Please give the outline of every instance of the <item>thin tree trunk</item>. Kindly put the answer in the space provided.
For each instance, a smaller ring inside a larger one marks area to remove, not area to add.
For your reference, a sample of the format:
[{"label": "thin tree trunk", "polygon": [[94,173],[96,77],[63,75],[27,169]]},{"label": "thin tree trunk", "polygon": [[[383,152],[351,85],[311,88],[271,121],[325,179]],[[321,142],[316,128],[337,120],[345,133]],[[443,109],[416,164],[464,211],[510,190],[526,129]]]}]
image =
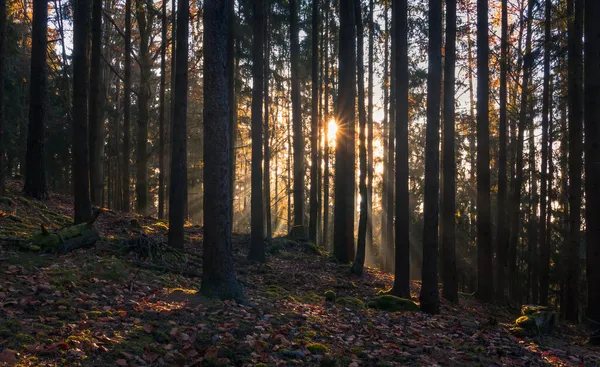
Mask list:
[{"label": "thin tree trunk", "polygon": [[600,114],[600,105],[597,99],[600,92],[600,27],[598,20],[600,13],[600,3],[588,0],[585,4],[585,51],[586,59],[584,68],[585,72],[585,132],[586,140],[585,151],[586,163],[585,167],[586,177],[586,202],[591,204],[586,205],[586,258],[587,264],[586,271],[588,286],[587,318],[596,321],[600,320],[600,271],[598,267],[600,263],[600,208],[595,204],[600,203],[600,125],[598,121]]},{"label": "thin tree trunk", "polygon": [[568,111],[569,123],[568,127],[569,145],[569,230],[567,252],[567,264],[565,317],[568,321],[577,322],[579,314],[579,292],[580,264],[580,247],[581,237],[580,233],[581,217],[582,155],[582,67],[583,5],[583,0],[567,0],[567,12],[569,16],[568,49]]},{"label": "thin tree trunk", "polygon": [[4,137],[5,122],[4,111],[4,78],[5,53],[6,49],[5,45],[6,23],[6,1],[0,1],[0,196],[3,196],[5,191],[5,177],[8,170],[6,168],[5,150]]},{"label": "thin tree trunk", "polygon": [[380,244],[382,251],[382,263],[384,270],[389,270],[387,267],[388,260],[392,255],[389,251],[388,241],[387,237],[388,231],[387,227],[388,223],[387,217],[388,213],[387,206],[388,187],[387,182],[387,177],[389,169],[388,141],[387,137],[391,122],[388,112],[389,96],[388,88],[389,84],[389,40],[390,36],[388,8],[384,5],[384,54],[383,77],[383,127],[382,131],[383,153],[382,168],[383,166],[381,181],[382,179],[381,214],[381,231]]},{"label": "thin tree trunk", "polygon": [[538,231],[537,209],[539,201],[537,193],[537,180],[535,152],[535,140],[534,133],[535,129],[534,114],[534,104],[532,100],[530,102],[531,115],[529,117],[530,121],[529,136],[529,157],[530,175],[531,189],[530,216],[528,230],[528,243],[530,254],[528,261],[528,268],[530,283],[530,288],[532,296],[531,301],[534,304],[538,304],[538,300],[539,292],[537,271],[538,255],[537,247]]},{"label": "thin tree trunk", "polygon": [[363,43],[364,37],[364,31],[362,19],[361,0],[355,0],[355,14],[357,29],[357,60],[358,82],[358,102],[359,124],[359,159],[360,169],[359,180],[360,204],[360,215],[358,229],[357,247],[355,259],[351,270],[355,274],[362,274],[366,255],[366,246],[367,224],[369,215],[368,210],[367,177],[367,159],[366,138],[367,118],[365,108],[364,67],[364,47]]},{"label": "thin tree trunk", "polygon": [[458,289],[456,269],[455,219],[456,205],[456,196],[455,137],[455,73],[456,51],[456,0],[446,0],[446,39],[444,73],[444,88],[443,149],[444,160],[443,165],[443,204],[442,238],[442,249],[443,259],[442,263],[443,297],[451,302],[458,303]]},{"label": "thin tree trunk", "polygon": [[336,115],[338,115],[335,160],[336,164],[334,185],[335,202],[334,211],[334,256],[342,263],[347,263],[352,260],[354,253],[354,207],[355,179],[354,158],[355,136],[354,126],[355,116],[356,76],[356,46],[354,4],[353,0],[339,0],[340,21],[339,42],[339,83]]},{"label": "thin tree trunk", "polygon": [[311,63],[312,85],[311,112],[311,179],[309,205],[309,239],[315,243],[317,239],[318,192],[317,194],[318,187],[317,182],[318,171],[317,167],[318,149],[318,89],[319,82],[318,69],[318,44],[319,34],[318,30],[319,18],[319,0],[312,0],[312,52]]},{"label": "thin tree trunk", "polygon": [[158,199],[158,218],[163,220],[164,216],[165,196],[164,198],[165,184],[165,113],[166,107],[165,103],[166,91],[166,62],[167,34],[167,16],[166,5],[167,1],[164,0],[161,8],[161,59],[160,70],[159,118],[159,176]]},{"label": "thin tree trunk", "polygon": [[325,36],[324,59],[325,59],[324,94],[324,163],[323,186],[323,236],[322,243],[329,248],[329,210],[330,180],[329,163],[330,159],[329,138],[329,54],[329,25],[330,3],[328,0],[325,4],[325,24],[324,28]]},{"label": "thin tree trunk", "polygon": [[238,69],[235,45],[236,38],[235,33],[236,22],[235,1],[231,0],[228,4],[229,21],[228,26],[229,32],[227,42],[227,59],[231,61],[227,64],[228,86],[228,96],[229,108],[228,115],[229,119],[230,147],[230,178],[231,184],[230,191],[230,208],[232,221],[231,225],[233,226],[234,203],[235,197],[236,151],[237,117],[236,98],[237,93],[236,88],[236,72]]},{"label": "thin tree trunk", "polygon": [[92,24],[91,47],[89,103],[89,175],[91,200],[93,205],[98,206],[102,206],[102,194],[104,187],[104,153],[105,133],[104,128],[105,98],[104,81],[102,77],[102,0],[93,0],[92,5]]},{"label": "thin tree trunk", "polygon": [[491,301],[493,297],[493,274],[492,261],[493,255],[491,229],[490,177],[489,128],[489,79],[488,0],[477,0],[477,6],[477,116],[477,241],[478,287],[476,295],[479,300]]},{"label": "thin tree trunk", "polygon": [[46,119],[47,69],[46,55],[47,49],[48,0],[33,0],[31,63],[30,77],[29,116],[25,172],[24,194],[42,200],[48,197],[45,174],[44,155],[44,135]]},{"label": "thin tree trunk", "polygon": [[125,37],[124,84],[124,124],[123,128],[124,132],[123,143],[123,149],[122,153],[123,157],[122,174],[122,185],[123,195],[122,210],[126,212],[130,212],[130,190],[129,186],[130,180],[129,174],[130,164],[130,153],[131,129],[130,125],[131,113],[131,0],[126,0],[125,23]]},{"label": "thin tree trunk", "polygon": [[271,202],[270,162],[271,158],[270,147],[270,142],[269,107],[270,102],[269,97],[270,60],[270,33],[269,24],[270,8],[267,1],[265,4],[264,41],[265,41],[264,48],[264,122],[264,179],[263,177],[265,207],[266,237],[271,239],[272,235],[272,225]]},{"label": "thin tree trunk", "polygon": [[264,16],[263,18],[264,7],[263,0],[255,0],[253,3],[252,24],[253,22],[252,69],[253,78],[252,99],[251,124],[252,147],[251,172],[251,242],[250,246],[249,259],[263,262],[266,260],[264,246],[264,224],[262,174],[263,145],[262,142],[263,134],[262,123],[262,110],[264,98],[263,91],[264,82],[263,77],[264,70],[263,65],[264,47],[263,43],[264,29]]},{"label": "thin tree trunk", "polygon": [[[175,64],[175,74],[173,100],[173,112],[171,134],[171,158],[169,194],[169,222],[168,243],[172,248],[184,249],[184,227],[186,198],[185,191],[187,184],[187,123],[188,59],[188,32],[189,2],[185,0],[178,0]],[[204,204],[205,220],[218,222],[211,225],[205,221],[204,257],[205,273],[210,271],[212,263],[211,255],[217,250],[207,251],[209,244],[216,246],[213,233],[226,233],[229,229],[228,212],[222,213],[212,206],[217,199],[227,198],[229,191],[228,180],[211,182],[214,176],[221,174],[223,169],[217,171],[210,160],[211,154],[222,151],[227,146],[228,140],[218,147],[209,147],[213,142],[208,135],[212,132],[207,125],[215,119],[211,113],[215,105],[206,102],[214,102],[208,98],[221,98],[226,102],[226,95],[215,96],[216,93],[226,94],[225,90],[226,78],[223,70],[220,75],[224,82],[216,88],[208,84],[214,81],[216,70],[212,70],[205,64],[205,109],[204,113],[205,129],[205,186]],[[216,50],[215,45],[205,39],[205,49],[221,51],[223,47]],[[213,53],[205,53],[206,63],[213,60]],[[227,105],[218,111],[220,119],[227,111]],[[227,221],[224,229],[218,219]],[[218,107],[227,103],[222,101]],[[226,210],[229,203],[224,203]],[[204,288],[204,274],[202,287]],[[210,190],[217,191],[212,194]],[[209,37],[207,32],[204,37]],[[222,190],[228,191],[222,194]],[[227,135],[225,131],[225,140]]]},{"label": "thin tree trunk", "polygon": [[[392,52],[394,59],[391,66],[396,70],[393,74],[397,79],[395,91],[395,98],[390,98],[395,107],[396,112],[395,117],[397,147],[395,164],[396,168],[396,178],[395,182],[396,200],[395,212],[396,216],[395,227],[395,271],[394,282],[391,294],[405,298],[410,298],[410,263],[409,259],[410,251],[409,220],[410,216],[409,191],[409,171],[408,162],[409,158],[408,133],[409,116],[408,111],[408,91],[409,85],[408,62],[408,0],[395,1],[392,8],[393,28],[392,42],[396,52]],[[388,156],[389,162],[394,162],[393,150]],[[390,185],[388,195],[394,195]],[[388,211],[392,210],[388,201]],[[391,241],[394,237],[390,236],[387,241]],[[393,138],[388,144],[393,145]]]},{"label": "thin tree trunk", "polygon": [[374,22],[374,0],[369,0],[369,31],[368,60],[368,89],[367,126],[368,130],[367,141],[367,176],[367,211],[368,215],[367,224],[367,245],[370,249],[374,248],[373,237],[373,186],[374,164],[374,145],[373,147],[374,135],[373,106],[374,74],[374,43],[375,39]]}]

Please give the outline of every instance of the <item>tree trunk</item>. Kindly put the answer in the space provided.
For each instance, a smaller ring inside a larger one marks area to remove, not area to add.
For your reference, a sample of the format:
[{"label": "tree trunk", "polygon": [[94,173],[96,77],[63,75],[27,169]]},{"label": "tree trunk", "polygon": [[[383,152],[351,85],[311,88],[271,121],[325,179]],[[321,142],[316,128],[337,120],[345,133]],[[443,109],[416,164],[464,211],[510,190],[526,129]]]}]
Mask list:
[{"label": "tree trunk", "polygon": [[329,248],[329,221],[330,175],[329,163],[330,159],[329,138],[329,54],[329,24],[330,4],[328,0],[325,4],[325,24],[324,28],[325,34],[325,41],[324,56],[325,60],[324,93],[324,160],[323,189],[323,236],[322,243]]},{"label": "tree trunk", "polygon": [[89,31],[90,26],[89,11],[89,1],[78,1],[75,5],[73,31],[74,35],[73,48],[73,100],[72,155],[74,210],[74,220],[75,224],[86,222],[91,216],[91,210],[89,180],[89,161],[87,121],[88,115],[89,61],[88,57]]},{"label": "tree trunk", "polygon": [[446,0],[446,39],[444,73],[444,86],[443,149],[444,160],[443,165],[443,195],[444,199],[442,210],[442,249],[443,259],[442,263],[443,297],[451,302],[458,303],[458,289],[456,269],[455,219],[456,205],[456,182],[455,149],[455,73],[456,51],[456,0]]},{"label": "tree trunk", "polygon": [[125,36],[124,85],[124,119],[123,128],[124,132],[123,141],[123,149],[122,153],[123,157],[122,172],[122,185],[123,195],[122,210],[126,212],[130,212],[130,176],[129,172],[130,168],[130,163],[131,119],[131,33],[131,0],[126,0],[125,23]]},{"label": "tree trunk", "polygon": [[[393,27],[392,39],[393,47],[397,51],[392,53],[395,58],[391,65],[396,69],[395,75],[396,79],[395,98],[389,98],[396,106],[395,123],[396,127],[395,131],[397,143],[396,158],[395,162],[396,168],[395,187],[396,197],[395,215],[396,213],[395,232],[395,271],[394,284],[390,294],[405,298],[410,298],[410,264],[409,260],[410,250],[409,224],[410,218],[409,189],[408,185],[409,177],[409,166],[408,125],[409,121],[408,108],[408,90],[409,84],[408,61],[408,0],[395,1],[392,8]],[[388,156],[389,162],[394,162],[393,150]],[[390,185],[388,195],[393,195],[393,189]],[[393,144],[393,139],[390,139],[388,147]],[[392,240],[394,236],[389,236],[388,241]],[[393,164],[390,164],[390,171],[392,171]],[[388,211],[391,209],[388,202]]]},{"label": "tree trunk", "polygon": [[265,9],[264,17],[265,17],[263,34],[264,33],[264,87],[264,176],[263,180],[264,190],[264,207],[266,227],[266,234],[267,238],[272,238],[272,232],[271,196],[270,165],[271,158],[270,147],[269,107],[270,103],[269,90],[270,64],[269,65],[270,48],[269,18],[270,14],[270,7],[267,0],[264,5]]},{"label": "tree trunk", "polygon": [[358,82],[358,102],[359,124],[359,160],[360,168],[359,181],[360,203],[360,214],[358,228],[358,232],[356,256],[352,268],[353,274],[362,274],[366,255],[366,246],[367,224],[369,215],[368,211],[367,178],[367,161],[366,138],[367,118],[365,108],[364,67],[364,47],[363,43],[364,37],[364,31],[362,19],[361,0],[354,0],[357,31],[357,60]]},{"label": "tree trunk", "polygon": [[251,174],[251,242],[250,246],[249,259],[263,262],[266,260],[264,246],[264,222],[262,182],[262,163],[263,156],[262,152],[263,144],[262,146],[263,131],[262,127],[263,90],[264,82],[263,78],[264,68],[263,64],[264,48],[263,42],[264,30],[264,16],[263,18],[264,7],[263,0],[255,0],[253,3],[253,43],[252,56],[253,60],[252,67],[253,80],[252,97],[251,126],[252,145]]},{"label": "tree trunk", "polygon": [[0,4],[0,196],[3,196],[5,192],[5,176],[8,170],[6,168],[4,136],[5,123],[4,106],[4,78],[5,53],[6,49],[5,45],[6,27],[6,1],[1,1]]},{"label": "tree trunk", "polygon": [[490,178],[489,125],[489,66],[488,21],[488,0],[477,0],[477,7],[477,125],[477,241],[478,287],[476,295],[479,300],[491,301],[493,297],[493,274],[492,261],[493,255],[491,229]]},{"label": "tree trunk", "polygon": [[535,139],[534,134],[535,130],[534,111],[534,103],[532,98],[529,103],[531,111],[529,133],[529,158],[530,174],[531,190],[530,213],[530,217],[528,229],[528,241],[529,251],[528,268],[530,283],[530,288],[532,296],[530,301],[534,304],[538,304],[538,298],[539,294],[537,270],[538,256],[537,246],[538,232],[537,233],[538,228],[537,209],[539,201],[537,193],[537,180],[535,152]]},{"label": "tree trunk", "polygon": [[[188,33],[189,2],[185,0],[178,0],[175,64],[175,78],[173,98],[173,110],[171,134],[171,158],[169,194],[169,222],[168,243],[170,247],[184,249],[184,229],[186,197],[185,190],[187,183],[187,128],[188,62]],[[205,101],[205,186],[204,205],[205,220],[228,219],[228,213],[212,212],[214,208],[208,206],[215,200],[227,198],[229,186],[224,185],[229,181],[225,179],[225,183],[209,181],[216,174],[215,169],[209,165],[210,154],[214,152],[208,148],[210,142],[207,132],[211,114],[210,106]],[[205,64],[205,100],[211,97],[226,100],[226,79],[224,71],[219,70],[224,83],[210,89],[208,83],[213,81],[214,73],[218,70],[212,70]],[[205,262],[207,257],[207,249],[209,242],[209,232],[218,230],[216,226],[224,223],[216,223],[213,227],[205,221]],[[205,49],[218,50],[213,43],[205,41]],[[225,105],[223,111],[219,110],[219,119],[227,114],[226,102],[221,102]],[[220,151],[227,148],[226,140],[223,145],[213,149]],[[204,263],[206,267],[209,263],[217,260],[211,259]],[[207,53],[204,58],[208,60],[212,53]],[[226,65],[224,54],[223,56],[222,65]],[[225,47],[219,44],[219,52]],[[217,93],[222,93],[217,98],[213,95]],[[220,190],[227,190],[227,194],[223,194]],[[206,36],[214,29],[207,30]],[[220,228],[226,232],[229,228]],[[228,210],[226,202],[223,207]],[[210,190],[217,191],[210,194]],[[227,16],[221,16],[226,20]]]},{"label": "tree trunk", "polygon": [[[203,294],[213,297],[239,299],[243,297],[242,288],[235,275],[233,260],[231,237],[230,184],[229,133],[230,123],[228,117],[227,81],[226,66],[228,61],[226,49],[228,33],[228,0],[206,0],[204,6],[204,50],[214,50],[205,54],[204,73],[205,77],[204,90],[205,175],[204,198],[205,214],[204,229],[204,264],[201,290]],[[180,14],[178,25],[178,47],[178,60],[187,60],[187,25],[189,1],[179,0]],[[178,64],[178,71],[187,64],[182,62]],[[183,72],[179,72],[178,76],[187,74],[187,66]],[[262,47],[258,47],[257,53],[262,55]]]},{"label": "tree trunk", "polygon": [[373,144],[374,140],[373,102],[374,78],[374,43],[375,39],[374,20],[374,0],[369,0],[369,25],[368,66],[368,89],[367,126],[368,131],[367,140],[367,209],[368,216],[367,223],[367,245],[370,249],[374,248],[373,237],[373,186],[374,164],[374,148]]},{"label": "tree trunk", "polygon": [[46,118],[47,68],[46,58],[47,46],[48,0],[33,0],[31,63],[30,77],[29,116],[25,172],[24,194],[42,200],[48,197],[45,174],[44,155],[44,137]]},{"label": "tree trunk", "polygon": [[383,269],[387,271],[391,269],[387,268],[388,259],[392,256],[389,250],[387,235],[389,231],[387,228],[388,222],[387,217],[388,213],[387,206],[388,187],[387,182],[387,177],[389,169],[388,141],[387,137],[391,122],[388,112],[389,96],[388,88],[389,84],[389,40],[390,36],[388,8],[384,5],[384,54],[383,77],[383,83],[382,87],[383,95],[383,119],[382,140],[383,151],[382,168],[383,166],[381,181],[382,179],[381,212],[381,232],[380,243],[382,255],[382,261]]},{"label": "tree trunk", "polygon": [[319,34],[318,30],[319,18],[319,0],[312,0],[312,52],[311,63],[312,85],[311,112],[311,179],[309,205],[309,239],[315,243],[317,239],[318,191],[317,177],[318,175],[318,164],[317,160],[318,152],[318,89],[319,82],[318,71],[318,42]]},{"label": "tree trunk", "polygon": [[339,0],[340,22],[339,45],[339,83],[336,115],[338,115],[335,159],[336,165],[334,187],[335,200],[334,211],[334,256],[342,263],[347,263],[352,260],[354,249],[354,194],[355,190],[354,177],[354,158],[355,136],[354,126],[355,116],[356,82],[356,40],[355,27],[354,0]]},{"label": "tree trunk", "polygon": [[104,82],[102,75],[102,0],[93,0],[92,5],[92,23],[90,73],[89,106],[89,175],[91,200],[93,205],[98,206],[102,206],[102,195],[104,187],[104,145],[105,141],[104,122],[105,93]]},{"label": "tree trunk", "polygon": [[293,159],[294,167],[294,186],[293,190],[294,208],[294,224],[293,231],[301,237],[305,237],[304,222],[304,142],[302,131],[302,111],[300,95],[300,86],[298,77],[299,67],[299,58],[300,48],[299,43],[298,6],[296,0],[289,0],[290,18],[291,66],[291,88],[293,135],[294,151]]},{"label": "tree trunk", "polygon": [[166,95],[166,52],[168,40],[167,37],[167,16],[166,5],[167,1],[163,1],[161,9],[161,59],[160,70],[159,119],[159,176],[158,199],[158,218],[162,219],[166,216],[164,215],[165,199],[165,141],[166,137],[165,135],[166,103],[165,99]]},{"label": "tree trunk", "polygon": [[585,1],[585,7],[585,67],[585,109],[585,153],[586,161],[585,168],[586,202],[590,203],[586,207],[586,271],[588,286],[587,318],[596,321],[600,321],[600,283],[600,246],[600,207],[596,204],[600,202],[600,125],[597,120],[600,116],[600,105],[597,98],[600,93],[600,25],[597,20],[600,15],[600,3],[596,1]]},{"label": "tree trunk", "polygon": [[229,108],[228,115],[229,119],[230,147],[230,179],[231,183],[230,190],[230,208],[232,221],[231,225],[233,226],[234,200],[235,196],[236,151],[237,118],[236,97],[237,93],[236,72],[238,69],[235,44],[236,39],[235,34],[236,21],[235,6],[235,1],[228,1],[228,7],[229,19],[228,28],[229,30],[227,42],[227,59],[232,61],[227,64],[228,86],[228,98]]},{"label": "tree trunk", "polygon": [[568,37],[568,116],[569,156],[568,160],[569,170],[569,230],[567,252],[567,264],[565,317],[569,321],[577,323],[579,312],[580,247],[581,237],[580,233],[581,217],[582,155],[582,111],[583,107],[582,100],[582,60],[583,0],[567,0],[567,11],[570,19]]}]

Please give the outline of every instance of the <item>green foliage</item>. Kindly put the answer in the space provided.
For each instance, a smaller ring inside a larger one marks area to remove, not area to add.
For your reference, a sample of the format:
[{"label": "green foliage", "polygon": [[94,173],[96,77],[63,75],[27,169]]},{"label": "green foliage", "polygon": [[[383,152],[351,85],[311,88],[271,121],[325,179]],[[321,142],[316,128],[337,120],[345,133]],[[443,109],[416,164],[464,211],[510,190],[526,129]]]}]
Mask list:
[{"label": "green foliage", "polygon": [[329,302],[335,302],[336,298],[336,294],[335,292],[331,290],[327,290],[324,295],[325,295],[325,300]]},{"label": "green foliage", "polygon": [[419,310],[418,305],[414,301],[386,294],[374,297],[371,301],[368,302],[368,307],[384,311],[391,312],[401,312],[406,311],[411,312],[415,312]]},{"label": "green foliage", "polygon": [[353,297],[342,297],[338,299],[337,299],[336,303],[341,306],[356,310],[358,309],[362,309],[366,308],[366,307],[365,303],[361,300],[357,298]]},{"label": "green foliage", "polygon": [[324,354],[329,352],[329,350],[325,345],[318,343],[311,343],[307,345],[307,348],[311,353],[316,354]]}]

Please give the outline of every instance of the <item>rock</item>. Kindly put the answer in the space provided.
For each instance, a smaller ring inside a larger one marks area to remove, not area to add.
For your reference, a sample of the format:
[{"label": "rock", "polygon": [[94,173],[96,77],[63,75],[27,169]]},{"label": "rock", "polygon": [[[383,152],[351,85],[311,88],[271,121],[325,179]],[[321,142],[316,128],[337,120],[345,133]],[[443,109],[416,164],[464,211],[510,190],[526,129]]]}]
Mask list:
[{"label": "rock", "polygon": [[532,305],[523,305],[521,309],[522,316],[521,316],[515,320],[515,325],[521,330],[517,330],[518,335],[523,333],[527,336],[535,336],[539,334],[551,334],[556,326],[556,313],[548,310],[548,308],[544,306]]},{"label": "rock", "polygon": [[411,312],[415,312],[419,310],[419,307],[414,301],[390,295],[381,295],[375,297],[368,303],[368,307],[384,311],[393,312],[401,312],[406,311]]},{"label": "rock", "polygon": [[100,237],[99,232],[89,223],[83,223],[72,226],[66,227],[55,233],[49,233],[42,225],[42,231],[30,237],[26,242],[26,244],[30,250],[34,249],[49,252],[67,252],[79,248],[93,245]]}]

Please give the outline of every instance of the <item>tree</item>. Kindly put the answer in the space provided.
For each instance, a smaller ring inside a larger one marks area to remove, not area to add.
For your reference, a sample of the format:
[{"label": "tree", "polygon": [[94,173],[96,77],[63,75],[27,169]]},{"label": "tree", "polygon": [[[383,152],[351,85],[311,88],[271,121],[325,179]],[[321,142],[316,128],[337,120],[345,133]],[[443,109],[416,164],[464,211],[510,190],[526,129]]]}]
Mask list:
[{"label": "tree", "polygon": [[569,151],[568,163],[569,175],[569,229],[567,249],[566,287],[565,304],[565,318],[572,322],[578,322],[579,300],[580,257],[580,243],[581,239],[580,232],[581,217],[582,153],[582,70],[583,66],[582,57],[583,0],[567,0],[567,12],[569,16],[568,49],[568,129]]},{"label": "tree", "polygon": [[263,14],[264,8],[263,0],[256,0],[252,2],[253,6],[253,43],[252,56],[253,60],[252,69],[253,76],[251,129],[252,143],[251,191],[251,240],[249,256],[250,259],[263,262],[266,260],[264,246],[264,222],[262,182],[262,161],[263,157],[262,150],[262,133],[262,118],[264,75],[264,68],[263,64],[264,48],[263,42],[264,30],[264,18]]},{"label": "tree", "polygon": [[[438,226],[439,204],[439,147],[440,107],[440,86],[442,82],[442,1],[430,0],[429,5],[429,59],[427,83],[427,110],[425,180],[424,211],[422,284],[420,298],[421,308],[425,313],[435,314],[439,313],[438,263]],[[449,219],[453,219],[452,214]]]},{"label": "tree", "polygon": [[[408,182],[409,178],[409,169],[408,124],[409,120],[408,107],[408,89],[409,85],[408,62],[408,0],[393,1],[392,10],[393,23],[392,43],[395,44],[396,52],[391,53],[396,56],[392,64],[396,69],[396,98],[391,100],[396,103],[395,125],[396,123],[396,178],[395,182],[396,200],[395,211],[396,217],[395,228],[395,271],[394,284],[390,294],[405,298],[410,298],[410,272],[409,249],[410,240],[409,231],[410,211]],[[394,154],[389,154],[388,158],[392,163]],[[392,187],[388,187],[388,191],[392,191]],[[389,164],[390,172],[393,165]],[[392,237],[387,239],[391,241]]]},{"label": "tree", "polygon": [[374,148],[373,144],[374,138],[373,108],[374,70],[374,43],[375,39],[374,18],[374,0],[369,0],[369,24],[368,67],[368,87],[367,126],[368,130],[367,141],[367,209],[368,216],[367,223],[367,245],[372,247],[373,243],[373,195],[374,156]]},{"label": "tree", "polygon": [[356,90],[356,42],[354,4],[354,0],[339,0],[340,19],[339,38],[339,83],[336,115],[338,119],[335,150],[335,159],[336,165],[335,169],[334,190],[335,197],[334,214],[334,256],[342,263],[346,263],[352,260],[354,249],[354,198],[355,190],[354,179],[355,175],[354,162],[355,133],[354,129]]},{"label": "tree", "polygon": [[598,99],[600,92],[600,24],[598,20],[600,16],[600,3],[596,1],[585,1],[585,67],[585,94],[584,98],[585,124],[585,178],[586,202],[591,204],[586,205],[586,258],[587,264],[586,271],[588,286],[587,318],[596,321],[600,320],[600,274],[600,222],[600,208],[595,203],[600,203],[600,124],[598,120],[600,116],[600,106]]},{"label": "tree", "polygon": [[446,39],[444,69],[444,86],[443,146],[443,181],[442,228],[442,252],[443,258],[442,263],[443,297],[451,302],[458,303],[458,287],[456,269],[455,219],[456,205],[456,197],[455,136],[455,73],[456,51],[456,0],[446,0]]},{"label": "tree", "polygon": [[[188,69],[189,1],[179,0],[176,25],[175,82],[173,86],[173,109],[171,133],[171,158],[169,194],[169,223],[168,242],[171,247],[183,249],[184,245],[184,226],[186,193],[184,188],[187,184],[187,123]],[[205,135],[206,142],[205,147],[205,221],[216,221],[215,226],[224,224],[218,222],[219,218],[214,218],[223,213],[218,211],[213,202],[223,198],[228,198],[227,194],[223,196],[216,196],[223,194],[217,190],[223,188],[220,181],[213,182],[209,181],[216,173],[208,165],[210,155],[217,152],[210,151],[207,147],[209,143],[208,135]],[[212,81],[214,71],[205,64],[205,93],[208,92],[212,97],[214,93],[226,93],[225,85],[218,84],[216,89],[207,89],[207,84]],[[216,260],[210,257],[211,253],[206,249],[214,243],[208,241],[208,235],[219,228],[211,226],[205,232],[204,246],[205,250],[204,256],[212,261]],[[205,104],[205,130],[210,120],[213,105]],[[205,60],[214,62],[219,60],[211,60],[212,52],[206,52]],[[227,114],[227,107],[226,102],[223,111],[219,110],[218,113]],[[215,47],[211,42],[205,41],[205,46]],[[215,30],[207,30],[205,37]],[[225,74],[221,74],[222,80],[226,82]],[[217,148],[223,150],[226,144]],[[223,55],[223,65],[225,65],[225,55]],[[212,13],[205,12],[205,17]],[[220,16],[226,20],[228,16]],[[213,48],[205,48],[205,50],[213,50]],[[212,7],[216,6],[213,0]],[[225,95],[218,98],[226,98]],[[229,191],[229,185],[225,189]],[[212,190],[216,190],[213,194]]]},{"label": "tree", "polygon": [[270,146],[270,131],[269,116],[270,98],[269,91],[270,69],[270,35],[269,22],[270,10],[269,1],[264,1],[265,15],[263,35],[264,33],[264,73],[263,77],[264,81],[264,132],[263,136],[264,142],[264,170],[263,175],[264,195],[264,206],[266,229],[266,234],[267,238],[271,238],[273,233],[272,228],[271,198],[270,161],[271,157]]},{"label": "tree", "polygon": [[104,185],[104,143],[105,139],[104,124],[104,103],[106,93],[102,73],[102,0],[93,0],[92,5],[92,20],[90,68],[89,102],[89,174],[91,201],[96,206],[102,206]]},{"label": "tree", "polygon": [[167,1],[163,0],[161,11],[161,48],[160,52],[161,58],[160,71],[159,114],[159,176],[158,199],[158,219],[164,219],[165,201],[165,142],[166,138],[165,134],[166,104],[166,52],[168,40],[167,37],[167,12],[166,7]]},{"label": "tree", "polygon": [[497,219],[497,248],[496,287],[495,300],[502,302],[505,298],[505,288],[504,284],[506,256],[508,248],[507,217],[506,209],[507,189],[507,175],[506,171],[507,165],[507,83],[508,61],[508,17],[507,0],[502,0],[501,43],[500,76],[500,106],[499,127],[498,184]]},{"label": "tree", "polygon": [[298,18],[298,6],[296,0],[289,0],[290,15],[291,73],[291,91],[292,107],[293,139],[294,153],[293,157],[294,173],[293,188],[294,210],[294,221],[293,234],[301,237],[305,237],[304,228],[304,141],[302,131],[302,116],[300,94],[300,86],[298,77],[299,67],[299,56],[300,50],[299,41]]},{"label": "tree", "polygon": [[329,85],[330,81],[329,72],[329,24],[330,2],[326,1],[324,6],[325,8],[325,25],[324,29],[325,37],[324,58],[325,62],[324,79],[324,155],[323,163],[324,165],[323,182],[323,222],[322,241],[326,246],[329,242],[329,218],[330,174],[329,163],[330,159],[329,138],[329,98],[330,90]]},{"label": "tree", "polygon": [[318,27],[319,23],[319,0],[312,0],[312,54],[311,63],[312,85],[311,114],[311,178],[309,208],[310,212],[309,223],[309,239],[315,243],[317,240],[318,194],[319,185],[317,184],[318,180],[318,130],[319,126],[318,122],[319,78],[318,61],[319,57],[318,48],[319,31]]},{"label": "tree", "polygon": [[130,159],[131,121],[130,123],[131,115],[131,0],[126,0],[125,21],[125,28],[124,41],[125,45],[124,66],[124,87],[123,107],[124,111],[123,128],[124,132],[123,139],[123,149],[122,153],[123,157],[122,170],[122,184],[123,196],[121,209],[127,213],[130,209],[130,199],[129,180]]},{"label": "tree", "polygon": [[367,162],[366,139],[367,118],[365,108],[364,68],[364,47],[363,43],[364,37],[364,32],[361,8],[361,0],[354,0],[357,34],[357,59],[358,81],[358,101],[359,123],[359,156],[360,172],[359,176],[360,212],[356,255],[351,271],[356,274],[362,274],[366,255],[366,241],[368,217],[369,217],[368,208],[367,182]]},{"label": "tree", "polygon": [[478,281],[477,298],[481,300],[490,301],[493,297],[492,239],[491,232],[490,175],[489,130],[489,81],[488,6],[488,0],[477,0],[477,7],[477,128],[477,247]]},{"label": "tree", "polygon": [[91,207],[89,185],[89,162],[87,121],[88,117],[88,99],[89,67],[88,52],[90,20],[89,15],[89,3],[85,1],[77,1],[75,5],[73,33],[74,33],[73,50],[73,101],[72,155],[74,210],[74,220],[76,224],[89,220],[91,216]]},{"label": "tree", "polygon": [[0,1],[0,196],[3,196],[5,191],[5,180],[6,170],[4,134],[5,129],[4,96],[4,72],[6,45],[5,47],[6,27],[6,1]]},{"label": "tree", "polygon": [[[228,117],[227,78],[226,68],[227,62],[226,48],[229,29],[228,18],[228,2],[233,0],[205,0],[204,7],[204,84],[205,184],[204,189],[204,262],[201,290],[203,294],[214,297],[239,299],[243,297],[242,288],[236,277],[234,270],[231,237],[231,218],[229,206],[231,202],[229,198],[231,181],[229,172],[230,168],[229,149],[230,139],[229,132],[230,125]],[[189,3],[187,0],[179,0],[178,36],[177,59],[187,61],[187,39]],[[177,67],[179,79],[183,79],[187,72],[186,63],[182,62]]]},{"label": "tree", "polygon": [[33,0],[31,62],[29,108],[29,121],[28,128],[24,191],[26,195],[42,200],[48,198],[46,183],[44,157],[44,137],[46,121],[47,69],[46,56],[47,44],[48,0]]}]

